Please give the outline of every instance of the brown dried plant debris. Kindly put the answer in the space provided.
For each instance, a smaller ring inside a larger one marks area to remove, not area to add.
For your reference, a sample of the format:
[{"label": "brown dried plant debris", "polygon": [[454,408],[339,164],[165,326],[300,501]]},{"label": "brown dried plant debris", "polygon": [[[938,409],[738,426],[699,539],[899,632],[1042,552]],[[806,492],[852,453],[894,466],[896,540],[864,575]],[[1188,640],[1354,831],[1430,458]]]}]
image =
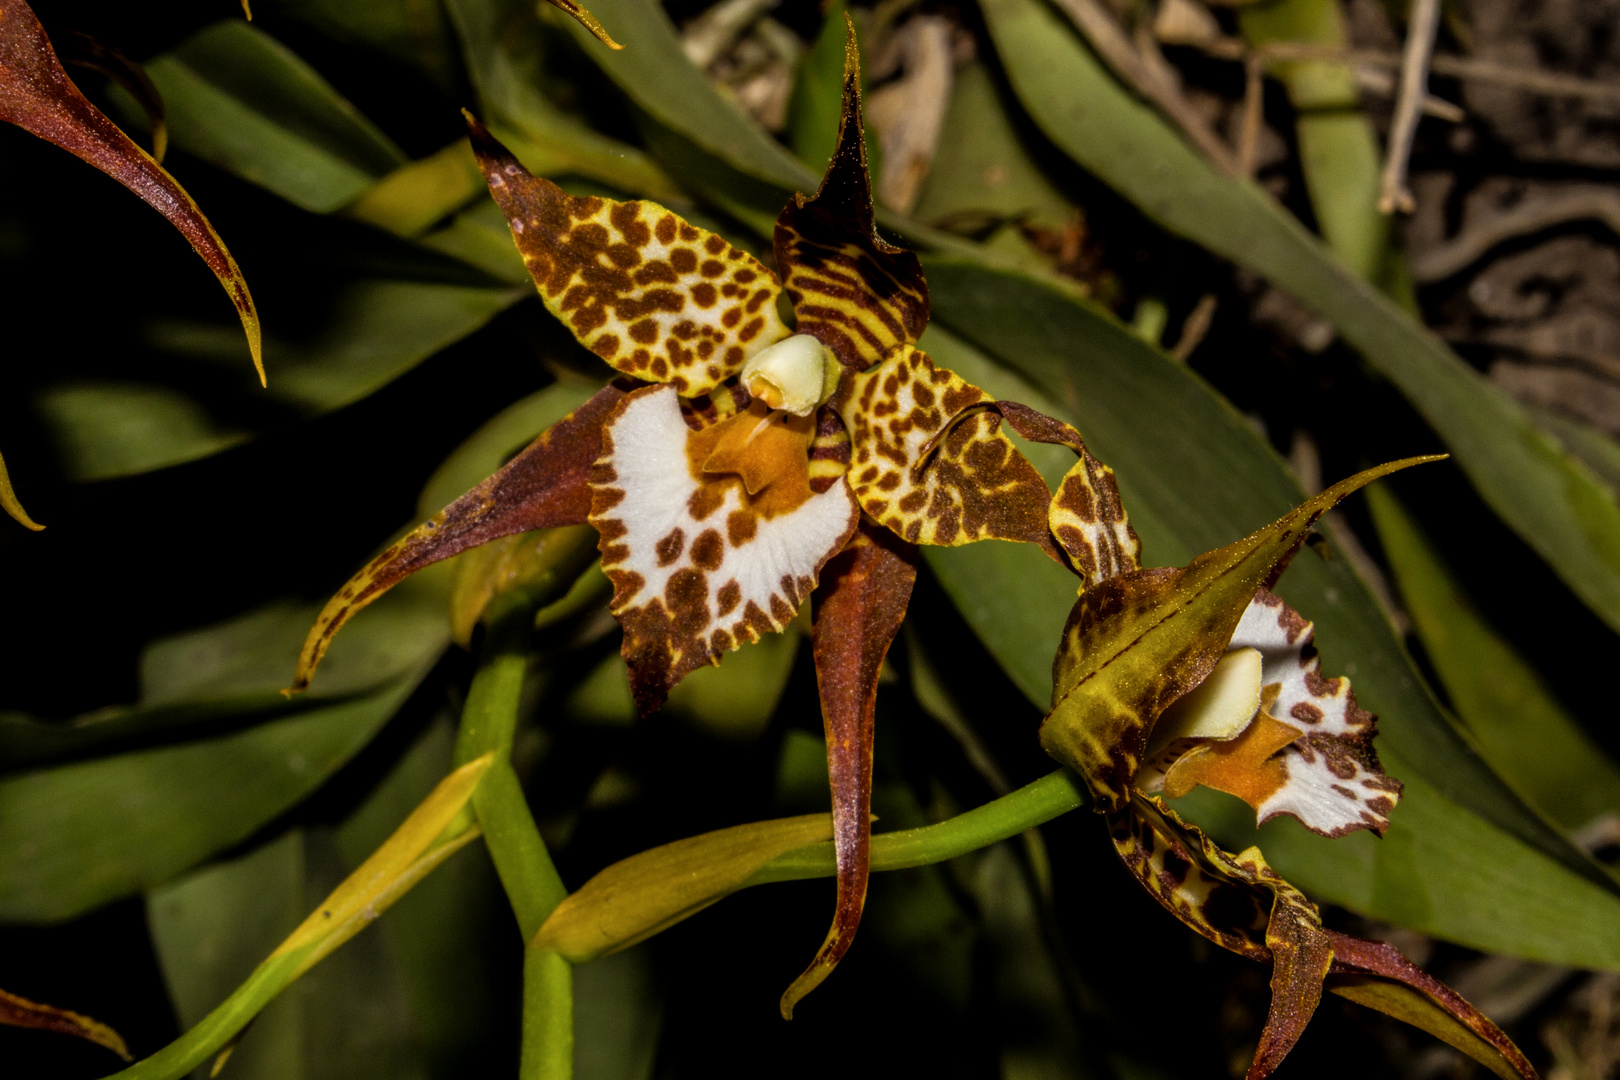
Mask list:
[{"label": "brown dried plant debris", "polygon": [[777,4],[777,0],[723,0],[684,25],[681,42],[688,57],[766,129],[777,133],[784,129],[797,66],[805,50],[805,45],[793,31],[767,14]]}]

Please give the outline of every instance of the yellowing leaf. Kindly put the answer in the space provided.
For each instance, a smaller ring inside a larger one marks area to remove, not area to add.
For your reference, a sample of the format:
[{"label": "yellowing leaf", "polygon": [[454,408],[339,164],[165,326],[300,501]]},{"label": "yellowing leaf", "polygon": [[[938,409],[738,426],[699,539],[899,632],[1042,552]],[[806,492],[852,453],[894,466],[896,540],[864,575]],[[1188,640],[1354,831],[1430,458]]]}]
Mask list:
[{"label": "yellowing leaf", "polygon": [[1083,593],[1070,616],[1055,667],[1054,706],[1040,730],[1041,743],[1047,752],[1082,774],[1102,808],[1114,811],[1125,805],[1153,725],[1165,708],[1201,683],[1227,648],[1241,616],[1258,589],[1273,582],[1304,540],[1313,523],[1346,496],[1380,476],[1435,458],[1408,458],[1365,471],[1339,483],[1247,538],[1195,558],[1187,567],[1142,570],[1109,579]]},{"label": "yellowing leaf", "polygon": [[303,952],[291,976],[295,978],[362,929],[452,853],[478,834],[471,826],[435,845],[461,812],[493,762],[493,754],[483,755],[447,776],[376,851],[318,906],[316,910],[280,945],[266,962],[289,953]]},{"label": "yellowing leaf", "polygon": [[553,6],[575,19],[600,41],[609,48],[617,51],[623,49],[607,32],[596,18],[581,4],[574,0],[546,0]]},{"label": "yellowing leaf", "polygon": [[739,889],[760,869],[780,854],[833,838],[832,816],[816,814],[737,826],[688,838],[640,853],[606,868],[560,904],[534,938],[534,944],[560,953],[572,962],[581,963],[638,943]]},{"label": "yellowing leaf", "polygon": [[1527,1075],[1535,1075],[1521,1053],[1493,1024],[1489,1026],[1498,1038],[1488,1038],[1440,1007],[1429,995],[1402,983],[1394,983],[1364,975],[1329,975],[1326,988],[1368,1009],[1375,1009],[1422,1030],[1463,1052],[1504,1080],[1520,1080]]},{"label": "yellowing leaf", "polygon": [[122,1037],[111,1027],[78,1013],[34,1002],[0,990],[0,1024],[19,1027],[47,1030],[75,1036],[95,1043],[112,1051],[125,1061],[132,1060]]},{"label": "yellowing leaf", "polygon": [[7,514],[30,530],[41,531],[44,527],[31,519],[17,498],[2,456],[0,458],[0,506]]}]

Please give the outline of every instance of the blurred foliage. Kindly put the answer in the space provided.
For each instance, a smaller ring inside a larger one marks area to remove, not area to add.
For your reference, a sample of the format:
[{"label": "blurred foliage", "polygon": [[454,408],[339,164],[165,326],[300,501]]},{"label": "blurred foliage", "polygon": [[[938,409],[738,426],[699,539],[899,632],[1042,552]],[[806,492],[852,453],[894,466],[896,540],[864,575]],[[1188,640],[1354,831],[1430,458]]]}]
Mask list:
[{"label": "blurred foliage", "polygon": [[[813,189],[835,142],[844,4],[757,4],[714,63],[694,65],[681,34],[710,5],[694,0],[598,0],[588,6],[624,50],[610,51],[558,9],[521,0],[257,0],[249,23],[232,7],[184,0],[159,9],[37,2],[48,31],[83,31],[139,60],[164,100],[171,170],[231,246],[259,304],[269,385],[259,388],[236,314],[166,223],[99,174],[13,126],[0,127],[0,268],[13,341],[0,383],[6,474],[43,534],[0,520],[7,629],[0,754],[0,988],[106,1021],[141,1059],[197,1025],[383,843],[453,767],[458,718],[502,588],[518,580],[544,593],[518,660],[505,795],[527,804],[566,888],[637,852],[765,819],[812,814],[786,842],[745,845],[679,911],[740,890],[663,933],[573,971],[574,1074],[582,1080],[840,1074],[1134,1078],[1242,1074],[1266,1009],[1265,971],[1210,949],[1139,896],[1088,813],[1074,813],[927,866],[879,850],[863,934],[838,974],[785,1025],[774,998],[816,944],[831,891],[824,848],[769,862],[819,835],[829,802],[815,675],[801,624],[691,676],[656,716],[635,718],[602,573],[585,556],[548,562],[542,537],[472,553],[403,584],[355,618],[307,695],[280,695],[320,602],[389,540],[476,484],[602,384],[604,371],[542,308],[468,151],[460,109],[472,109],[530,169],[574,193],[653,199],[761,254],[785,199]],[[1177,806],[1233,851],[1259,839],[1272,865],[1329,909],[1329,925],[1418,942],[1434,969],[1475,973],[1480,951],[1574,969],[1620,970],[1620,745],[1604,678],[1620,626],[1620,447],[1582,420],[1523,407],[1429,329],[1440,290],[1413,290],[1398,231],[1373,208],[1384,116],[1337,63],[1275,64],[1261,124],[1282,155],[1256,178],[1226,175],[1107,67],[1056,5],[1040,0],[854,4],[872,95],[915,76],[908,25],[946,18],[953,48],[931,167],[909,212],[879,207],[880,229],[922,255],[934,310],[923,348],[974,384],[1072,423],[1116,474],[1149,565],[1177,565],[1263,526],[1343,474],[1400,456],[1449,452],[1454,462],[1378,483],[1296,560],[1276,589],[1315,624],[1326,672],[1346,674],[1378,721],[1384,766],[1408,785],[1388,834],[1327,841],[1205,790]],[[465,849],[263,1011],[222,1066],[224,1078],[512,1075],[520,1060],[523,951],[490,842]],[[1073,578],[1025,544],[930,548],[879,695],[874,802],[878,834],[938,825],[1051,772],[1034,736],[1052,693],[1051,659],[1074,597]],[[1284,1075],[1428,1077],[1427,1041],[1366,1012],[1326,1005]],[[1265,0],[1211,16],[1232,42],[1340,45],[1355,10],[1328,0]],[[44,1032],[0,1028],[8,1077],[103,1076],[112,1056]],[[1185,82],[1236,116],[1243,73],[1191,48],[1171,50]],[[75,67],[80,88],[142,141],[147,114],[110,79]],[[1577,1015],[1552,990],[1503,1024],[1544,1065],[1537,1025]],[[1051,484],[1073,463],[1062,448],[1019,443]],[[1259,316],[1265,302],[1290,306],[1321,348]],[[623,930],[625,946],[677,914],[660,909]],[[1079,796],[1046,788],[1055,815]],[[850,1024],[871,1029],[852,1061]]]}]

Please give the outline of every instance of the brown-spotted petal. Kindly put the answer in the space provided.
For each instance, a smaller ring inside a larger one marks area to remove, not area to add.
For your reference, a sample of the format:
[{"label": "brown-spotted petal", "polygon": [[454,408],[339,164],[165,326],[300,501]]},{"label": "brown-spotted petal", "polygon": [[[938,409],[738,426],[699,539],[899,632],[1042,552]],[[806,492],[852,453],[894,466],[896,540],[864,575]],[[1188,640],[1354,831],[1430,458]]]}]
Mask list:
[{"label": "brown-spotted petal", "polygon": [[574,0],[547,0],[550,4],[575,19],[603,44],[614,50],[620,50],[624,47],[616,42],[607,32],[596,18],[581,4]]},{"label": "brown-spotted petal", "polygon": [[4,510],[8,515],[25,527],[33,531],[43,531],[44,526],[34,521],[25,510],[16,495],[3,458],[0,456],[0,510]]},{"label": "brown-spotted petal", "polygon": [[1337,502],[1373,479],[1432,458],[1413,458],[1378,466],[1339,483],[1249,537],[1198,557],[1185,568],[1142,570],[1107,579],[1082,593],[1069,617],[1054,665],[1054,706],[1041,727],[1042,747],[1084,776],[1102,810],[1120,809],[1128,800],[1154,724],[1166,707],[1202,682],[1225,652],[1258,589],[1273,582],[1303,542],[1314,522]]},{"label": "brown-spotted petal", "polygon": [[813,600],[813,648],[827,744],[837,866],[837,896],[834,919],[825,940],[806,970],[786,989],[779,1003],[782,1015],[790,1020],[794,1006],[829,975],[851,946],[863,909],[869,873],[873,725],[878,678],[885,656],[903,620],[916,577],[918,549],[864,520],[850,544],[828,565]]},{"label": "brown-spotted petal", "polygon": [[1324,978],[1335,955],[1315,905],[1271,869],[1256,847],[1235,856],[1218,847],[1197,828],[1186,823],[1158,799],[1138,794],[1127,807],[1108,816],[1113,845],[1133,877],[1163,906],[1193,930],[1226,949],[1273,967],[1271,1006],[1247,1080],[1261,1080],[1272,1072],[1299,1038],[1320,1001]]},{"label": "brown-spotted petal", "polygon": [[813,199],[796,193],[777,219],[774,246],[779,269],[796,315],[798,330],[820,339],[848,369],[860,372],[883,360],[896,346],[916,342],[929,317],[928,292],[916,254],[888,244],[877,235],[862,127],[859,57],[853,24],[846,15],[845,66],[839,139],[827,171]]},{"label": "brown-spotted petal", "polygon": [[537,529],[585,523],[590,511],[589,472],[602,447],[602,429],[611,412],[635,384],[627,380],[610,384],[548,430],[501,469],[378,555],[326,604],[306,640],[289,693],[304,690],[339,629],[359,611],[412,573],[473,547],[504,537]]},{"label": "brown-spotted petal", "polygon": [[1045,513],[1051,495],[1042,478],[1000,429],[1001,417],[987,394],[946,369],[935,366],[925,352],[904,344],[886,362],[853,377],[839,409],[851,438],[851,460],[847,479],[866,514],[910,543],[955,546],[989,538],[1042,543],[1051,548]]},{"label": "brown-spotted petal", "polygon": [[1102,580],[1140,568],[1140,541],[1128,519],[1113,470],[1091,455],[1078,431],[1069,425],[1016,402],[999,402],[997,408],[1016,433],[1031,441],[1068,446],[1079,459],[1066,475],[1047,507],[1047,524],[1050,537],[1042,546],[1050,548],[1054,540],[1066,558],[1059,558],[1080,576],[1082,590]]},{"label": "brown-spotted petal", "polygon": [[1393,946],[1329,932],[1335,959],[1327,980],[1327,989],[1350,1000],[1385,1013],[1428,1032],[1471,1057],[1505,1080],[1536,1080],[1537,1071],[1504,1032],[1448,986],[1419,969]]},{"label": "brown-spotted petal", "polygon": [[[1246,1080],[1263,1080],[1272,1073],[1299,1039],[1320,1003],[1324,979],[1334,959],[1333,948],[1315,905],[1280,878],[1271,888],[1274,897],[1265,940],[1272,959],[1271,999],[1267,1017]],[[1251,848],[1240,859],[1251,855],[1261,868],[1270,873],[1257,849]]]},{"label": "brown-spotted petal", "polygon": [[1270,715],[1302,732],[1278,756],[1285,778],[1273,793],[1255,805],[1259,824],[1279,815],[1290,815],[1320,835],[1336,837],[1365,827],[1381,835],[1388,826],[1388,815],[1400,798],[1402,783],[1384,774],[1373,746],[1377,717],[1358,707],[1347,677],[1327,678],[1320,673],[1320,660],[1312,645],[1314,626],[1268,590],[1261,590],[1243,615],[1230,647],[1257,649],[1262,657],[1262,681]]},{"label": "brown-spotted petal", "polygon": [[467,120],[479,165],[546,306],[588,348],[619,371],[651,382],[668,383],[686,397],[704,394],[740,372],[751,355],[789,335],[775,304],[781,289],[775,275],[754,257],[653,202],[570,196],[553,182],[532,175],[468,113]]},{"label": "brown-spotted petal", "polygon": [[122,1037],[110,1026],[78,1013],[40,1003],[0,990],[0,1025],[46,1030],[74,1036],[95,1043],[112,1051],[126,1062],[132,1060]]},{"label": "brown-spotted petal", "polygon": [[638,708],[645,715],[661,706],[668,691],[688,673],[767,632],[783,629],[813,589],[822,566],[850,539],[860,513],[845,484],[834,482],[819,492],[810,482],[809,457],[817,417],[798,418],[757,408],[683,413],[682,400],[671,386],[636,390],[618,405],[603,430],[600,458],[591,471],[592,504],[589,521],[598,529],[603,569],[615,586],[611,609],[624,629],[623,652]]},{"label": "brown-spotted petal", "polygon": [[246,282],[226,246],[189,195],[169,174],[82,95],[66,73],[37,19],[25,0],[0,0],[0,121],[9,122],[59,146],[114,178],[165,216],[182,233],[224,286],[241,320],[255,365],[263,382],[259,320]]}]

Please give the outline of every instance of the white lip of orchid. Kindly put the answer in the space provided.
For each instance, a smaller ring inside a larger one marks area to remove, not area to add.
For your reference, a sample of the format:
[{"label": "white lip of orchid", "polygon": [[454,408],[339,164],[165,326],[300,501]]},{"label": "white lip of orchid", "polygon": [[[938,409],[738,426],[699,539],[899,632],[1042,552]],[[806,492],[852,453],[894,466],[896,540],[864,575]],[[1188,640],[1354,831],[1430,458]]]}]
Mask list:
[{"label": "white lip of orchid", "polygon": [[794,334],[760,351],[747,362],[742,374],[742,383],[749,393],[773,409],[805,417],[830,398],[836,388],[841,369],[835,357],[820,341],[808,334]]},{"label": "white lip of orchid", "polygon": [[1256,649],[1246,647],[1228,651],[1200,685],[1166,709],[1155,725],[1144,761],[1151,761],[1175,740],[1183,738],[1205,738],[1215,741],[1229,741],[1243,732],[1255,717],[1261,705],[1262,687],[1262,656]]}]

